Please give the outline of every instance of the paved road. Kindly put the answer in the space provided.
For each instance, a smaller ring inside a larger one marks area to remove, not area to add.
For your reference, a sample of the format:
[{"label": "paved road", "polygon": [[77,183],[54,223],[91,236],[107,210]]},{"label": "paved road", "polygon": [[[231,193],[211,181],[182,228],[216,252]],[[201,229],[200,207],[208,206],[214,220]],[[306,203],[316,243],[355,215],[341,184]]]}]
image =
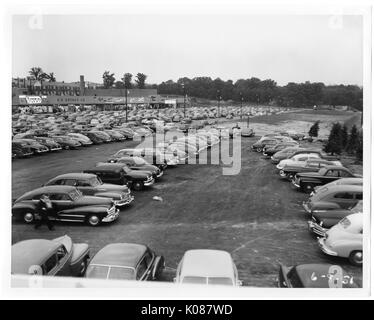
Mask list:
[{"label": "paved road", "polygon": [[[243,138],[241,148],[241,169],[239,175],[222,175],[222,165],[184,165],[168,169],[161,181],[145,191],[135,193],[135,200],[132,206],[123,210],[118,221],[95,228],[79,224],[60,223],[52,233],[45,228],[36,231],[30,226],[14,222],[12,228],[12,242],[33,238],[46,238],[50,239],[67,234],[76,242],[87,242],[93,254],[107,244],[114,242],[131,242],[147,244],[157,252],[165,256],[167,267],[164,274],[164,280],[171,281],[175,274],[175,269],[185,250],[196,248],[207,248],[222,249],[231,252],[238,268],[239,274],[245,285],[263,287],[274,287],[279,263],[290,265],[304,263],[329,263],[340,264],[360,280],[361,269],[349,265],[346,260],[326,256],[320,252],[315,239],[307,230],[306,217],[301,207],[301,203],[307,196],[292,189],[290,183],[280,180],[276,174],[274,166],[260,155],[247,149],[257,138]],[[38,187],[47,180],[59,174],[80,171],[106,159],[120,148],[134,146],[137,142],[125,142],[94,146],[74,151],[66,151],[13,161],[12,176],[13,180],[12,193],[14,198],[29,190]],[[151,199],[154,195],[163,197],[162,203]],[[214,146],[212,154],[216,153],[219,146]]]}]

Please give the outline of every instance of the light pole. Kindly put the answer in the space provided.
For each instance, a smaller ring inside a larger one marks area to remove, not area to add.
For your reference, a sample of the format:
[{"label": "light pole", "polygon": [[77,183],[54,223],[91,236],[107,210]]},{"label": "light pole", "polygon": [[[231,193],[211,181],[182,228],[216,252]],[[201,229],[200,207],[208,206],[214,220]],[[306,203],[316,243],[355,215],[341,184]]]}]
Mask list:
[{"label": "light pole", "polygon": [[217,90],[217,94],[218,104],[218,117],[220,117],[220,101],[221,97],[220,94],[220,90]]},{"label": "light pole", "polygon": [[127,96],[127,86],[125,83],[125,100],[126,116],[126,124],[128,121],[128,111]]},{"label": "light pole", "polygon": [[184,110],[184,118],[186,118],[186,96],[185,89],[185,85],[186,84],[182,83],[183,92],[183,96]]},{"label": "light pole", "polygon": [[242,122],[242,109],[243,99],[242,92],[239,93],[240,97],[240,118]]}]

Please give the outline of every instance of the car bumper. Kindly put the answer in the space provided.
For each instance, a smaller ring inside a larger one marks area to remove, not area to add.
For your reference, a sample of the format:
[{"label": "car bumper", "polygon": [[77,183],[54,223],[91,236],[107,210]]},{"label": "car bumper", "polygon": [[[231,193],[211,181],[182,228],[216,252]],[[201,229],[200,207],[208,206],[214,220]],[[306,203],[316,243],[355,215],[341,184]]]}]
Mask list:
[{"label": "car bumper", "polygon": [[312,210],[309,208],[308,203],[304,201],[302,204],[303,207],[306,212],[310,214]]},{"label": "car bumper", "polygon": [[327,246],[325,242],[326,240],[327,239],[323,237],[318,239],[318,243],[320,248],[325,254],[333,256],[338,256],[337,252],[336,252],[332,250]]},{"label": "car bumper", "polygon": [[152,180],[144,182],[144,186],[148,186],[146,187],[153,185],[155,181],[153,178]]},{"label": "car bumper", "polygon": [[119,209],[116,209],[114,214],[107,215],[105,218],[103,218],[102,222],[106,222],[105,223],[116,221],[114,220],[118,219],[119,215]]},{"label": "car bumper", "polygon": [[163,176],[164,172],[162,171],[161,170],[159,174],[156,174],[156,178],[159,178]]},{"label": "car bumper", "polygon": [[44,153],[49,151],[49,149],[40,149],[35,151],[37,152],[35,153]]},{"label": "car bumper", "polygon": [[308,225],[309,231],[323,238],[326,236],[326,232],[327,230],[328,229],[324,228],[314,221],[310,220],[309,222],[308,220]]},{"label": "car bumper", "polygon": [[116,200],[114,204],[115,204],[116,208],[117,207],[128,205],[132,202],[133,202],[134,198],[134,196],[129,196],[128,198],[119,200]]},{"label": "car bumper", "polygon": [[55,148],[51,148],[50,151],[57,151],[63,149],[60,147],[53,147]]},{"label": "car bumper", "polygon": [[299,184],[294,181],[296,180],[292,180],[291,182],[293,186],[299,189],[300,187],[300,185]]},{"label": "car bumper", "polygon": [[276,164],[277,164],[281,161],[277,159],[272,156],[271,159],[271,163]]}]

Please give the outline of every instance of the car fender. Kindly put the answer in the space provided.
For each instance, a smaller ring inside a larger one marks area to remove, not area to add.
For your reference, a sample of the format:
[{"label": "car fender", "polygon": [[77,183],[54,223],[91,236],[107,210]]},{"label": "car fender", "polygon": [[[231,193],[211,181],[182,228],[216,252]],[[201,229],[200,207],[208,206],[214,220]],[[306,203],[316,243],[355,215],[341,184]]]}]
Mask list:
[{"label": "car fender", "polygon": [[311,207],[312,211],[317,210],[327,210],[325,211],[336,209],[341,209],[341,208],[337,203],[328,201],[317,201],[315,202],[311,202]]},{"label": "car fender", "polygon": [[15,214],[20,213],[27,211],[29,211],[34,212],[36,209],[36,204],[32,203],[26,203],[18,202],[20,203],[15,203],[12,208],[12,212]]},{"label": "car fender", "polygon": [[88,260],[90,256],[90,252],[89,249],[88,244],[84,243],[79,243],[77,244],[73,244],[73,250],[71,259],[70,263],[71,271],[72,275],[79,275],[80,268],[81,266],[81,262],[82,262],[86,259]]},{"label": "car fender", "polygon": [[97,197],[100,197],[111,198],[115,200],[119,200],[121,199],[121,195],[120,193],[112,192],[97,192],[99,193],[95,193],[96,198]]},{"label": "car fender", "polygon": [[75,213],[77,214],[82,213],[91,214],[89,213],[102,214],[107,214],[108,206],[101,206],[97,205],[95,206],[83,206],[75,208],[63,210],[61,213],[66,213],[66,214],[71,213]]},{"label": "car fender", "polygon": [[337,240],[338,241],[333,241],[331,248],[332,250],[337,252],[338,256],[348,258],[351,252],[357,250],[362,252],[363,248],[362,236],[361,239],[350,238]]}]

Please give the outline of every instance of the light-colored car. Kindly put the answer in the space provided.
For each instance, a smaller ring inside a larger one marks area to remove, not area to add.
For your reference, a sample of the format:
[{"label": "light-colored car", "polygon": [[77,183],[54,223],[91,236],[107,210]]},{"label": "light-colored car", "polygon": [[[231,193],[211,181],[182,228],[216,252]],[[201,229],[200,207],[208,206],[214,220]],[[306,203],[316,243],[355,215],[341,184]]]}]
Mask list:
[{"label": "light-colored car", "polygon": [[190,250],[186,251],[177,268],[176,276],[173,281],[177,283],[190,284],[219,285],[239,286],[243,284],[238,278],[238,273],[234,262],[231,256],[228,252],[220,250],[196,249],[198,250]]},{"label": "light-colored car", "polygon": [[294,166],[298,165],[301,166],[305,165],[307,161],[313,159],[320,158],[318,154],[306,154],[300,153],[288,159],[281,160],[277,166],[275,167],[280,170],[281,170],[285,168],[285,166]]},{"label": "light-colored car", "polygon": [[316,186],[311,194],[311,196],[318,192],[326,190],[325,188],[329,188],[330,186],[339,185],[363,185],[363,178],[359,178],[353,177],[355,178],[344,178],[336,180],[324,185],[320,186]]},{"label": "light-colored car", "polygon": [[361,266],[363,259],[363,213],[355,213],[344,218],[336,225],[326,232],[325,237],[321,238],[318,240],[321,250],[328,255],[348,258],[353,265]]}]

